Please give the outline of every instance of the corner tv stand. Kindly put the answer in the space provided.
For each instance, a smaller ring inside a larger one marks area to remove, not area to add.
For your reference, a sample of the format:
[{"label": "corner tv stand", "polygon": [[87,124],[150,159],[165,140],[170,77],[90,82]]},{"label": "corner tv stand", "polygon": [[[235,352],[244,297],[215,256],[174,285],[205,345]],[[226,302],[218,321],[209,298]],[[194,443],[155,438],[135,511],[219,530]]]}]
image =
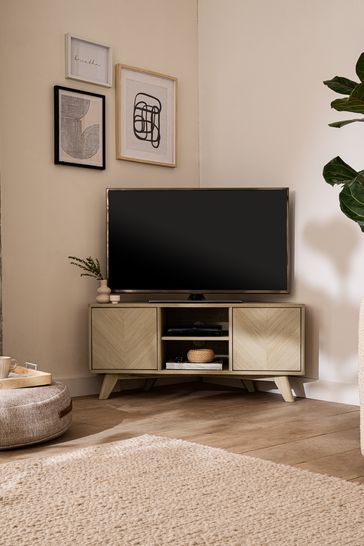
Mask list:
[{"label": "corner tv stand", "polygon": [[[304,305],[293,303],[229,303],[219,302],[209,303],[203,302],[93,304],[89,306],[90,372],[104,374],[104,378],[100,393],[100,399],[107,399],[119,379],[142,378],[159,378],[169,376],[235,377],[243,380],[249,388],[254,380],[273,380],[286,402],[294,402],[289,382],[289,376],[304,376]],[[200,369],[166,369],[166,363],[185,361],[188,350],[201,347],[213,348],[215,359],[222,364],[222,370]],[[168,334],[172,329],[197,324],[207,326],[218,325],[222,335],[202,336],[197,335],[179,336]]]}]

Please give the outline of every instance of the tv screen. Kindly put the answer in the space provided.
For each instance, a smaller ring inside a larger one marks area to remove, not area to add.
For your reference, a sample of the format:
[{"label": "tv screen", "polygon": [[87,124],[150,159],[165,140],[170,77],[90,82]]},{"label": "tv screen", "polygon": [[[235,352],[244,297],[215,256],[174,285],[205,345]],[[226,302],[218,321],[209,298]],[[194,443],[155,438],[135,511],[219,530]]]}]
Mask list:
[{"label": "tv screen", "polygon": [[107,251],[108,283],[113,292],[172,293],[224,293],[259,292],[287,293],[289,281],[288,236],[288,188],[241,188],[237,189],[107,189]]}]

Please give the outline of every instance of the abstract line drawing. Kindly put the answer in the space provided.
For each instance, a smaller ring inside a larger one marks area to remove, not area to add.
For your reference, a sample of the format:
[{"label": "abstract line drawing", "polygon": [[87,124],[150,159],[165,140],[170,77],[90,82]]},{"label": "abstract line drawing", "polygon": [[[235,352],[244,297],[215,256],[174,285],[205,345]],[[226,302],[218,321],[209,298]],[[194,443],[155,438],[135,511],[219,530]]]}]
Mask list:
[{"label": "abstract line drawing", "polygon": [[162,105],[159,99],[147,93],[137,93],[134,100],[133,119],[133,125],[134,135],[140,140],[146,141],[150,142],[153,148],[159,148],[161,138],[160,125],[160,116],[162,108]]},{"label": "abstract line drawing", "polygon": [[152,164],[161,166],[176,167],[176,124],[177,102],[177,78],[137,67],[120,64],[116,64],[115,70],[116,88],[115,92],[116,96],[115,112],[116,116],[116,159]]},{"label": "abstract line drawing", "polygon": [[100,125],[96,124],[86,127],[82,132],[82,120],[87,114],[90,108],[91,101],[88,99],[65,95],[62,95],[61,100],[61,147],[70,156],[77,159],[89,159],[95,155],[100,149]]}]

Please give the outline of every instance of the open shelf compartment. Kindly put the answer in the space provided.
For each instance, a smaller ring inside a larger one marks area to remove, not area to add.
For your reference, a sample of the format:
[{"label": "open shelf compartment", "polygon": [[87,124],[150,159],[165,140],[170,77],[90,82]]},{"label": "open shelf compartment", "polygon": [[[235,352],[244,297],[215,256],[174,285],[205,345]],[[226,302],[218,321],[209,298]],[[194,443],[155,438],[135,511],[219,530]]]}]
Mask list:
[{"label": "open shelf compartment", "polygon": [[[162,308],[160,316],[160,331],[161,335],[160,342],[161,370],[166,370],[166,363],[184,362],[188,363],[187,354],[190,349],[209,348],[213,350],[215,354],[214,362],[222,362],[222,371],[228,371],[231,367],[230,348],[231,342],[229,326],[229,307],[197,307]],[[207,328],[218,327],[218,335],[200,335],[198,331],[192,335],[174,335],[176,329],[193,329],[198,327]],[[212,372],[216,372],[217,370],[202,369],[198,366],[199,371]]]},{"label": "open shelf compartment", "polygon": [[[227,340],[229,337],[229,308],[199,307],[179,307],[177,308],[161,308],[161,332],[163,340],[171,337],[176,338],[183,338],[187,337],[188,339],[197,338],[215,338]],[[197,332],[186,335],[175,334],[173,330],[178,329],[185,329],[212,328],[215,327],[219,328],[219,334],[201,334]]]}]

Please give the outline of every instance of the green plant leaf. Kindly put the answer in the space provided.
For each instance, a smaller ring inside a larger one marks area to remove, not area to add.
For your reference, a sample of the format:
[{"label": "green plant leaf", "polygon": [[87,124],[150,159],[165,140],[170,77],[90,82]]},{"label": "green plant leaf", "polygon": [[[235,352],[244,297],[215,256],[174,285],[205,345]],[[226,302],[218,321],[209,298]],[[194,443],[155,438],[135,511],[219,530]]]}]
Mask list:
[{"label": "green plant leaf", "polygon": [[335,76],[333,79],[324,81],[323,83],[332,90],[340,94],[350,95],[353,90],[357,84],[357,83],[349,79],[343,77]]},{"label": "green plant leaf", "polygon": [[323,172],[323,176],[326,182],[333,186],[337,184],[341,184],[346,183],[352,181],[357,177],[358,173],[347,164],[339,157],[337,157],[328,162],[324,167]]},{"label": "green plant leaf", "polygon": [[360,56],[356,64],[356,73],[361,81],[364,82],[364,51]]},{"label": "green plant leaf", "polygon": [[356,122],[364,122],[364,118],[358,118],[354,119],[346,120],[335,122],[328,124],[330,127],[339,128],[340,128],[346,125]]},{"label": "green plant leaf", "polygon": [[341,191],[339,195],[340,208],[344,214],[352,220],[358,223],[360,222],[360,228],[364,223],[364,204],[357,201],[357,199],[353,197],[349,187],[346,184]]},{"label": "green plant leaf", "polygon": [[359,173],[357,177],[350,183],[347,184],[348,189],[349,189],[352,196],[363,209],[363,215],[364,213],[364,175]]},{"label": "green plant leaf", "polygon": [[[84,264],[85,262],[84,260],[74,256],[68,256],[68,258]],[[73,264],[76,265],[78,264]]]},{"label": "green plant leaf", "polygon": [[360,221],[360,217],[356,215],[351,211],[350,211],[349,207],[346,206],[345,201],[345,197],[343,196],[341,196],[341,198],[339,193],[339,197],[340,207],[341,211],[350,219],[357,222],[358,221]]},{"label": "green plant leaf", "polygon": [[96,258],[95,260],[90,256],[85,259],[83,259],[73,256],[67,256],[71,261],[71,265],[74,265],[82,270],[88,273],[81,273],[81,276],[86,276],[93,277],[99,280],[103,279],[100,267],[100,261]]},{"label": "green plant leaf", "polygon": [[[326,182],[333,186],[337,184],[343,185],[339,195],[340,208],[345,215],[358,224],[362,232],[364,232],[364,170],[358,172],[343,161],[340,157],[336,157],[324,166],[323,175]],[[349,96],[331,101],[331,107],[338,111],[344,111],[364,114],[364,51],[360,56],[356,64],[356,71],[361,83],[357,84],[353,81],[346,78],[335,76],[333,79],[324,81],[324,84],[334,91],[341,94]],[[346,125],[357,122],[363,122],[364,118],[356,118],[334,122],[329,124],[330,127],[340,128]]]},{"label": "green plant leaf", "polygon": [[341,191],[339,195],[340,207],[344,214],[354,221],[364,221],[364,217],[361,216],[351,209],[350,204],[351,204],[350,200],[350,196],[346,188],[343,188],[342,193]]},{"label": "green plant leaf", "polygon": [[350,97],[342,99],[337,99],[331,102],[331,107],[338,111],[345,111],[364,114],[364,99],[358,97],[354,97],[351,95]]},{"label": "green plant leaf", "polygon": [[356,98],[361,100],[364,101],[364,83],[359,83],[361,84],[356,85],[349,97],[353,99]]},{"label": "green plant leaf", "polygon": [[364,83],[356,85],[349,97],[342,99],[337,99],[331,102],[331,107],[339,111],[347,111],[359,113],[364,113]]},{"label": "green plant leaf", "polygon": [[88,268],[82,264],[77,262],[72,262],[71,260],[70,264],[73,265],[74,265],[82,269],[88,270]]}]

